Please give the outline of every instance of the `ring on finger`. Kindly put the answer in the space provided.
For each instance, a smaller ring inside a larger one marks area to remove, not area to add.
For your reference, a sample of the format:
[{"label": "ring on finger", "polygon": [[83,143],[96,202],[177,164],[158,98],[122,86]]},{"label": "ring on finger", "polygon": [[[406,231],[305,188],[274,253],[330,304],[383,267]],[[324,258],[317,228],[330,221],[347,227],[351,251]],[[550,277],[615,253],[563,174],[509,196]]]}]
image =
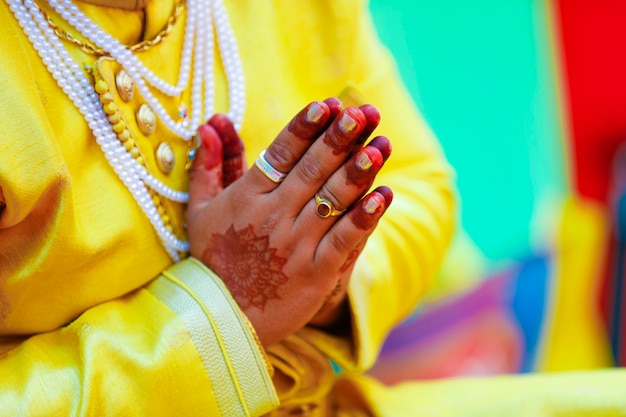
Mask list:
[{"label": "ring on finger", "polygon": [[279,183],[283,181],[287,173],[282,172],[277,169],[268,162],[265,156],[266,150],[263,150],[258,157],[255,162],[256,167],[268,178],[275,183]]},{"label": "ring on finger", "polygon": [[336,209],[331,201],[325,198],[321,197],[318,192],[315,196],[315,200],[316,204],[315,211],[318,216],[322,218],[334,217],[342,215],[347,209],[340,210]]}]

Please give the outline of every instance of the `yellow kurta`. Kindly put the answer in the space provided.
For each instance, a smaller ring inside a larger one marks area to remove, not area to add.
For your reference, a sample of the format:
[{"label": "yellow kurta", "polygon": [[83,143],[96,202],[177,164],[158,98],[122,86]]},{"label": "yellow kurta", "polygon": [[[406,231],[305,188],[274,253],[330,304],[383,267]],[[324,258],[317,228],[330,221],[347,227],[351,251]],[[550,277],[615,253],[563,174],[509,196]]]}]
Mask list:
[{"label": "yellow kurta", "polygon": [[[372,365],[388,331],[415,307],[436,271],[452,231],[454,214],[451,173],[435,140],[403,89],[389,54],[380,44],[362,1],[307,1],[243,2],[225,1],[241,52],[246,82],[247,104],[241,133],[250,163],[294,114],[309,101],[340,95],[347,104],[374,103],[383,116],[377,133],[390,137],[395,152],[376,181],[394,189],[395,199],[357,263],[349,289],[353,320],[353,340],[342,340],[308,328],[263,352],[249,324],[216,275],[191,258],[174,265],[146,218],[107,161],[80,113],[57,85],[22,32],[5,2],[0,4],[0,185],[5,206],[0,215],[0,415],[261,415],[282,404],[277,413],[382,413],[386,415],[450,415],[449,396],[455,397],[459,384],[411,385],[391,392],[364,377],[350,376]],[[133,118],[142,98],[137,95],[127,104],[115,98],[150,172],[175,188],[186,187],[185,155],[187,146],[158,125],[156,135],[142,135]],[[83,4],[79,7],[125,44],[153,37],[164,25],[174,6],[171,0],[149,1],[144,14]],[[156,73],[173,82],[177,75],[184,24],[184,13],[164,42],[137,56]],[[608,397],[619,390],[615,374],[593,377],[603,390],[595,410],[625,410],[626,396]],[[95,64],[97,59],[68,44],[68,51],[91,74],[112,81],[115,64]],[[154,150],[163,141],[170,143],[178,160],[171,174],[161,174],[155,163]],[[218,61],[216,65],[216,110],[227,111],[226,81]],[[513,383],[462,384],[464,392],[496,386],[505,394],[526,384],[517,380]],[[183,235],[183,207],[165,205],[175,232]],[[328,357],[332,358],[348,372],[338,385]],[[62,20],[43,5],[57,25],[64,26]],[[454,409],[471,415],[471,404]],[[172,100],[166,104],[172,113],[180,103]],[[576,386],[583,378],[567,379]]]}]

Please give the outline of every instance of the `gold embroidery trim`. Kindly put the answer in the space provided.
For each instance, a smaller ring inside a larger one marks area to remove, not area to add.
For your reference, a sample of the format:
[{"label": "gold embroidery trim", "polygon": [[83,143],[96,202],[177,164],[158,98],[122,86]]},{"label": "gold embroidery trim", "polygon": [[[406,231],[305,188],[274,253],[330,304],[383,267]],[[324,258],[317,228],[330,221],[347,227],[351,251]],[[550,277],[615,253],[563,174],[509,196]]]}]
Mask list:
[{"label": "gold embroidery trim", "polygon": [[[133,45],[125,45],[132,52],[143,52],[157,45],[167,38],[173,29],[184,8],[184,0],[177,0],[172,14],[168,19],[163,29],[156,34],[154,38],[141,41]],[[109,53],[97,46],[85,40],[78,39],[58,26],[45,11],[35,4],[35,5],[44,16],[52,30],[60,39],[65,40],[77,46],[84,52],[90,55],[98,56],[109,56]]]},{"label": "gold embroidery trim", "polygon": [[[108,84],[104,79],[98,79],[95,83],[95,89],[99,96],[105,112],[119,141],[135,160],[141,165],[148,169],[144,158],[119,109],[115,103]],[[147,188],[153,203],[163,222],[168,231],[174,233],[174,229],[171,218],[160,197],[154,190]]]}]

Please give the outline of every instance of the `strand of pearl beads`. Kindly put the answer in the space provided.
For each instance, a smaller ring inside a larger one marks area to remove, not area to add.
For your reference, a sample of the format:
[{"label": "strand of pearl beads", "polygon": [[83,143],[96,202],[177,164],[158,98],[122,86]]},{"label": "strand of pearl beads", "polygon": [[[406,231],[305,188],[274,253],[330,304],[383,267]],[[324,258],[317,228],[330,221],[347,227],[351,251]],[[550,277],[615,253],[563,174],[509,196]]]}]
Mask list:
[{"label": "strand of pearl beads", "polygon": [[186,252],[189,248],[188,243],[176,238],[165,226],[153,203],[150,195],[140,177],[132,168],[136,163],[119,142],[100,104],[98,95],[94,90],[89,81],[54,34],[43,15],[34,4],[32,0],[24,0],[23,4],[18,0],[7,0],[11,9],[25,33],[49,71],[63,90],[82,114],[92,131],[104,154],[118,176],[129,190],[138,204],[144,212],[163,243],[169,255],[175,260],[179,259],[178,252]]}]

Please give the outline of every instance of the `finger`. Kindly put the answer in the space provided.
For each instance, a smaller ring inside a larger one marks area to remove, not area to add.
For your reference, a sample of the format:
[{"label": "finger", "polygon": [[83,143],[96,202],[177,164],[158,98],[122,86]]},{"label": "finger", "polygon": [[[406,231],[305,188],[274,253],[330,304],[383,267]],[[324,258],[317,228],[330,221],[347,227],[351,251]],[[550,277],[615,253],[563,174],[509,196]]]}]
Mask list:
[{"label": "finger", "polygon": [[[337,101],[330,100],[331,108],[326,102],[318,101],[310,103],[299,112],[278,135],[265,151],[265,157],[268,163],[276,170],[285,173],[291,170],[311,144],[324,130],[333,111],[337,111]],[[259,192],[267,192],[276,188],[276,183],[267,177],[257,166],[251,172],[254,184],[259,184]]]},{"label": "finger", "polygon": [[330,113],[329,118],[327,122],[325,127],[327,128],[334,119],[336,118],[343,108],[343,104],[342,103],[339,99],[335,97],[330,97],[332,98],[328,98],[323,102],[328,106]]},{"label": "finger", "polygon": [[[355,155],[322,186],[317,194],[323,198],[329,201],[336,210],[342,211],[350,207],[354,201],[359,199],[373,181],[376,174],[383,165],[383,158],[381,152],[375,147],[369,146],[364,148]],[[329,223],[325,218],[315,215],[315,219],[322,222]]]},{"label": "finger", "polygon": [[366,104],[359,107],[365,116],[366,120],[366,124],[362,131],[360,136],[356,142],[359,146],[360,145],[364,144],[369,137],[374,131],[377,127],[380,122],[380,114],[377,108],[370,104]]},{"label": "finger", "polygon": [[[376,228],[372,227],[352,250],[348,253],[344,262],[339,269],[339,278],[335,287],[328,295],[321,308],[311,322],[313,325],[326,325],[335,318],[336,314],[337,306],[344,302],[352,272],[356,263],[358,258],[364,249],[369,238]],[[380,193],[385,199],[385,211],[391,203],[393,198],[391,190],[387,187],[378,187],[375,191]]]},{"label": "finger", "polygon": [[[347,290],[347,282],[349,279],[350,275],[345,275],[345,273],[352,270],[359,256],[363,250],[369,238],[376,228],[372,226],[369,230],[357,245],[348,255],[339,270],[342,275],[341,281],[345,282],[339,286]],[[383,212],[384,213],[393,201],[393,192],[388,186],[379,186],[372,193],[376,192],[384,197],[385,205]],[[333,298],[331,293],[331,298]]]},{"label": "finger", "polygon": [[344,163],[349,156],[351,150],[366,124],[366,117],[359,108],[349,107],[342,110],[335,120],[319,139],[315,141],[301,158],[293,169],[289,172],[280,188],[277,190],[285,201],[289,201],[289,205],[295,210],[300,211],[334,172]]},{"label": "finger", "polygon": [[236,131],[234,125],[228,117],[222,114],[215,114],[208,122],[217,132],[221,139],[223,147],[223,187],[225,188],[244,174],[247,170],[247,166],[245,162],[245,156],[244,145],[242,140]]},{"label": "finger", "polygon": [[346,323],[342,323],[349,315],[349,311],[345,311],[346,305],[346,296],[350,279],[355,263],[363,249],[371,232],[367,236],[363,238],[356,248],[351,251],[339,271],[340,275],[338,280],[335,286],[325,299],[321,307],[309,323],[314,326],[323,327],[331,326],[333,329],[344,328]]},{"label": "finger", "polygon": [[377,108],[370,104],[366,104],[360,107],[363,112],[366,118],[366,124],[364,128],[351,151],[351,155],[355,154],[362,149],[364,144],[377,127],[380,121],[380,114]]},{"label": "finger", "polygon": [[[387,137],[383,136],[377,136],[368,143],[367,146],[371,146],[377,148],[380,152],[382,156],[383,160],[383,165],[387,161],[391,153],[392,149],[391,143]],[[369,183],[365,188],[363,194],[358,197],[361,198],[366,191],[371,187],[375,179],[375,174]]]},{"label": "finger", "polygon": [[338,270],[344,265],[350,254],[364,238],[371,234],[381,217],[392,202],[393,196],[392,190],[385,186],[376,188],[362,199],[328,231],[321,241],[316,251],[314,259],[315,263],[324,264],[333,269]]},{"label": "finger", "polygon": [[388,138],[384,136],[377,136],[369,142],[367,146],[373,146],[377,148],[381,153],[385,162],[386,162],[390,155],[392,150],[392,145]]},{"label": "finger", "polygon": [[198,130],[197,135],[200,140],[200,144],[190,174],[188,212],[192,213],[206,204],[220,192],[222,191],[222,158],[223,150],[222,143],[218,134],[212,126],[208,124],[203,124]]},{"label": "finger", "polygon": [[[344,165],[341,169],[337,170],[319,190],[316,197],[309,202],[298,216],[298,220],[307,225],[308,235],[311,239],[319,239],[341,216],[340,212],[346,210],[362,197],[372,185],[376,176],[389,156],[391,149],[390,141],[385,137],[381,136],[354,155]],[[332,214],[333,208],[338,211],[336,215]],[[330,212],[329,217],[324,217]]]}]

